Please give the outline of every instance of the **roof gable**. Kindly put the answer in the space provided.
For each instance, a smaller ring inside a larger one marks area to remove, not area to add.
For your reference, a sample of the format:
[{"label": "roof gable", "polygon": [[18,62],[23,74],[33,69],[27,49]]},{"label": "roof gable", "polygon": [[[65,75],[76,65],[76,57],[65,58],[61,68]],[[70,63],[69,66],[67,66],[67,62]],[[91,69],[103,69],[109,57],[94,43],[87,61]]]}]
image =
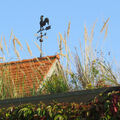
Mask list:
[{"label": "roof gable", "polygon": [[[29,59],[20,61],[16,61],[7,63],[1,63],[0,66],[0,76],[3,83],[9,86],[15,90],[16,94],[30,94],[30,90],[34,88],[37,90],[37,89],[40,85],[44,78],[46,78],[46,77],[55,61],[59,59],[59,56],[57,55],[55,56],[50,56],[39,58]],[[12,94],[12,89],[11,92]]]}]

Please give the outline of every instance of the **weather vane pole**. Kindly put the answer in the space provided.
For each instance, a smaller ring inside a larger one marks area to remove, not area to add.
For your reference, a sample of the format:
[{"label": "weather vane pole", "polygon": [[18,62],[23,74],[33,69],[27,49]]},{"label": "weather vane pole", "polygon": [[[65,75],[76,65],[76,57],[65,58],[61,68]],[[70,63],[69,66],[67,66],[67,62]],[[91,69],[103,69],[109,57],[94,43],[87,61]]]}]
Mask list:
[{"label": "weather vane pole", "polygon": [[[42,42],[43,42],[43,37],[46,36],[46,32],[43,34],[43,31],[47,30],[46,31],[48,30],[51,29],[51,26],[49,25],[49,19],[48,18],[43,19],[44,16],[43,15],[40,17],[40,30],[37,33],[40,33],[40,36],[37,37],[37,39],[39,39],[40,42],[40,49],[41,49],[41,51],[40,51],[40,57],[42,57],[43,56],[43,52],[42,52]],[[48,26],[45,25],[47,24]],[[46,26],[46,27],[45,26]]]}]

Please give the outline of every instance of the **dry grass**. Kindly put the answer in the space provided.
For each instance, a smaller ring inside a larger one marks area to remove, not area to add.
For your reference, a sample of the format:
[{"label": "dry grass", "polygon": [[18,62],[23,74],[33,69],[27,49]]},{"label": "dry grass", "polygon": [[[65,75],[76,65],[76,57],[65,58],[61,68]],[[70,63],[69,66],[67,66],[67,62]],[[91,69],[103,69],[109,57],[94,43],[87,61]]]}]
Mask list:
[{"label": "dry grass", "polygon": [[105,29],[108,22],[110,18],[108,18],[104,24],[100,32],[102,33],[104,29]]},{"label": "dry grass", "polygon": [[69,38],[70,28],[71,22],[69,22],[68,27],[67,34],[68,39]]},{"label": "dry grass", "polygon": [[[84,50],[82,45],[81,47],[81,41],[80,44],[80,53],[79,55],[76,48],[76,54],[73,56],[71,53],[69,48],[67,44],[67,40],[68,38],[69,40],[69,35],[67,34],[67,39],[65,35],[64,39],[61,33],[59,33],[60,39],[59,41],[58,39],[60,54],[62,58],[64,56],[66,63],[67,66],[64,68],[66,68],[65,70],[71,77],[71,74],[75,74],[77,76],[76,78],[78,86],[75,87],[81,86],[84,89],[98,87],[96,86],[99,80],[100,81],[105,81],[105,84],[116,85],[118,85],[118,81],[115,76],[114,73],[109,65],[105,63],[104,62],[105,58],[104,60],[102,53],[98,60],[96,53],[93,49],[92,44],[94,36],[94,31],[96,23],[97,22],[95,22],[92,27],[90,37],[88,35],[87,29],[85,24],[84,29],[84,39],[85,45]],[[106,22],[104,24],[100,32],[102,33],[105,28],[105,34],[104,38],[108,37],[107,36],[108,26],[107,24],[109,20],[109,17]],[[76,72],[72,72],[71,69],[71,64],[72,64],[72,69],[76,68]],[[69,23],[67,33],[69,33],[68,31],[70,31],[70,23]],[[74,64],[73,65],[72,63],[76,63]],[[72,59],[75,58],[75,60]],[[59,38],[58,36],[57,38]],[[65,51],[64,49],[65,47]]]},{"label": "dry grass", "polygon": [[42,51],[39,45],[35,42],[34,43],[40,52],[41,54],[42,52]]},{"label": "dry grass", "polygon": [[13,40],[14,49],[16,50],[16,42],[20,47],[22,51],[23,47],[19,40],[17,39],[19,38],[16,38],[15,34]]},{"label": "dry grass", "polygon": [[15,52],[16,50],[16,48],[15,39],[13,39],[13,44]]},{"label": "dry grass", "polygon": [[4,54],[2,43],[2,37],[1,35],[0,47],[0,51],[1,49],[2,54]]},{"label": "dry grass", "polygon": [[20,47],[22,51],[23,47],[19,40],[17,40],[19,39],[15,37],[14,39],[15,39],[17,44],[20,46]]},{"label": "dry grass", "polygon": [[30,55],[31,56],[32,56],[32,52],[30,48],[30,47],[26,41],[27,48]]},{"label": "dry grass", "polygon": [[14,51],[18,59],[21,60],[20,57],[20,55],[18,51],[16,50]]},{"label": "dry grass", "polygon": [[60,32],[59,34],[60,38],[59,45],[60,54],[62,58],[63,58],[63,57],[62,44],[63,38]]},{"label": "dry grass", "polygon": [[7,53],[7,56],[9,56],[9,54],[7,44],[5,39],[5,35],[4,38],[4,42]]},{"label": "dry grass", "polygon": [[105,31],[104,39],[106,39],[108,32],[108,26],[107,24]]}]

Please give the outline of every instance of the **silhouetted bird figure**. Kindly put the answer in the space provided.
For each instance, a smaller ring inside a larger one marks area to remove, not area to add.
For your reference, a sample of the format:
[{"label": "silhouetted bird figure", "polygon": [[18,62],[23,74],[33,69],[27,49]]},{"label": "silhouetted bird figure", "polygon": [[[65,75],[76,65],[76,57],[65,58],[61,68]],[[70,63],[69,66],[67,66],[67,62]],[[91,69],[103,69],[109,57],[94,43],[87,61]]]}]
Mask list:
[{"label": "silhouetted bird figure", "polygon": [[47,18],[46,17],[43,21],[43,16],[44,18],[43,14],[40,18],[40,28],[41,28],[46,25],[46,22],[49,26],[49,19]]}]

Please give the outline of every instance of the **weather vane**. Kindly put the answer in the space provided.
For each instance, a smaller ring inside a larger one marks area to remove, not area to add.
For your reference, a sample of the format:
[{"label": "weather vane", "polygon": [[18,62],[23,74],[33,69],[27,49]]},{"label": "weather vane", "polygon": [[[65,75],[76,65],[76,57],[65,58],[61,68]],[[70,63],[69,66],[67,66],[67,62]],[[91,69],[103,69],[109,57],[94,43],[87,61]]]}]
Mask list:
[{"label": "weather vane", "polygon": [[[36,38],[39,39],[40,43],[40,48],[41,50],[40,57],[42,57],[42,47],[43,37],[46,36],[46,32],[43,34],[43,31],[47,30],[46,31],[50,29],[51,29],[51,26],[49,24],[49,19],[47,18],[43,19],[44,16],[42,15],[40,18],[40,30],[36,33],[41,33],[39,34],[41,35]],[[47,27],[46,25],[47,23]]]}]

